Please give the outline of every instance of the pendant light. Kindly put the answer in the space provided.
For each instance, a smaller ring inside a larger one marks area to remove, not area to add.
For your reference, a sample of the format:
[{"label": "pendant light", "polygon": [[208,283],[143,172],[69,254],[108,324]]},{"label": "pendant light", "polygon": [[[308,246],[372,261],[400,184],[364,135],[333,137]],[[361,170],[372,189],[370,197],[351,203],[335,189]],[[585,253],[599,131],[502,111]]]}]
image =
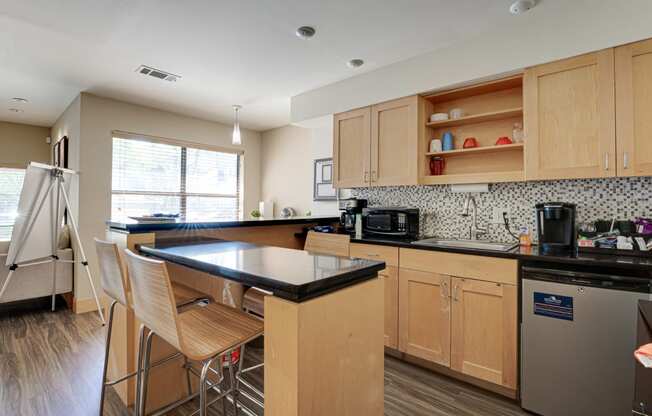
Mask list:
[{"label": "pendant light", "polygon": [[242,106],[238,105],[233,105],[234,113],[234,125],[232,137],[232,144],[235,145],[241,145],[242,143],[240,128],[239,123],[239,118],[238,113]]}]

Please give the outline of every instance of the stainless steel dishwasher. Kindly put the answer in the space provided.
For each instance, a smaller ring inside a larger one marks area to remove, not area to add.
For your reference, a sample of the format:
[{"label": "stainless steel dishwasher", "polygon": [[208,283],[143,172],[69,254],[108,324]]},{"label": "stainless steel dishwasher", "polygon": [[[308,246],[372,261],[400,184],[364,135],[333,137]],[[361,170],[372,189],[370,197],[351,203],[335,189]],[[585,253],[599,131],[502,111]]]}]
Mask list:
[{"label": "stainless steel dishwasher", "polygon": [[631,415],[634,396],[634,373],[635,365],[633,353],[636,347],[637,305],[639,299],[650,299],[650,278],[618,274],[612,271],[591,269],[562,270],[545,267],[524,266],[523,270],[521,307],[521,403],[523,408],[544,416],[588,415],[595,416],[610,416]]}]

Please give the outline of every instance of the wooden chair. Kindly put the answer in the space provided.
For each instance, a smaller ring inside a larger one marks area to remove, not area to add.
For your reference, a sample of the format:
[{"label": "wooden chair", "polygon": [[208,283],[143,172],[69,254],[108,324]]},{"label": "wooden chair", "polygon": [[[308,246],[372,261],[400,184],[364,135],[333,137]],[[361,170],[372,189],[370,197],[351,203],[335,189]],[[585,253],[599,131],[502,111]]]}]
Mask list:
[{"label": "wooden chair", "polygon": [[[132,308],[130,299],[128,273],[124,262],[116,244],[112,242],[104,241],[95,238],[95,243],[100,269],[101,283],[106,296],[111,299],[108,316],[106,341],[101,394],[100,401],[100,415],[102,415],[105,396],[105,390],[107,386],[112,386],[135,376],[136,372],[130,373],[112,381],[107,381],[106,376],[107,372],[113,321],[115,306],[119,304],[128,309]],[[176,306],[182,308],[201,301],[212,301],[210,297],[184,285],[176,284],[173,288]],[[159,365],[179,355],[172,356],[153,364],[153,366]]]},{"label": "wooden chair", "polygon": [[[202,363],[199,388],[200,405],[199,416],[205,416],[209,405],[232,395],[235,414],[238,414],[238,391],[235,380],[237,375],[231,361],[231,353],[249,341],[263,334],[262,322],[237,309],[217,303],[212,303],[204,307],[193,308],[179,315],[175,307],[172,287],[165,262],[147,258],[135,254],[129,250],[125,250],[132,290],[133,305],[136,317],[141,321],[139,359],[137,403],[138,414],[143,416],[146,402],[152,340],[153,333],[159,336],[189,359]],[[227,357],[229,372],[229,388],[219,387],[225,379],[222,366],[222,357]],[[219,376],[219,380],[212,385],[207,379],[209,369]],[[207,391],[209,387],[220,394],[207,404]],[[210,366],[216,359],[218,365],[214,371]],[[146,326],[150,331],[145,341],[145,330]]]}]

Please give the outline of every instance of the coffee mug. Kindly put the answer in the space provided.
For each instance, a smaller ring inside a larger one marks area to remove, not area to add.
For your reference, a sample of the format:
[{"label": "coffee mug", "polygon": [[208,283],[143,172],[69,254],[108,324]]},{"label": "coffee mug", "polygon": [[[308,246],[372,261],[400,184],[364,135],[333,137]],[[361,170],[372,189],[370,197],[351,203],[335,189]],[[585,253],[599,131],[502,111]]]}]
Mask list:
[{"label": "coffee mug", "polygon": [[467,149],[468,148],[474,148],[479,146],[475,137],[468,137],[470,138],[466,138],[463,144],[463,148]]},{"label": "coffee mug", "polygon": [[442,151],[442,141],[439,139],[432,139],[430,142],[429,152],[432,153],[437,153]]}]

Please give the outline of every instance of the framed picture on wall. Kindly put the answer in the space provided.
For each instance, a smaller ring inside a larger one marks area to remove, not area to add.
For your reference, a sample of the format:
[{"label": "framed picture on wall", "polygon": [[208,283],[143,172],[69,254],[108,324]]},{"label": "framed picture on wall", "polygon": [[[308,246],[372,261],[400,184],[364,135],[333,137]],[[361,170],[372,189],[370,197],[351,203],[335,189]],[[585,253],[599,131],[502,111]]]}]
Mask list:
[{"label": "framed picture on wall", "polygon": [[53,149],[53,164],[58,167],[68,168],[68,137],[64,136],[54,144]]},{"label": "framed picture on wall", "polygon": [[337,191],[333,185],[333,162],[332,158],[324,158],[314,160],[314,173],[313,196],[313,201],[320,201],[337,200]]}]

